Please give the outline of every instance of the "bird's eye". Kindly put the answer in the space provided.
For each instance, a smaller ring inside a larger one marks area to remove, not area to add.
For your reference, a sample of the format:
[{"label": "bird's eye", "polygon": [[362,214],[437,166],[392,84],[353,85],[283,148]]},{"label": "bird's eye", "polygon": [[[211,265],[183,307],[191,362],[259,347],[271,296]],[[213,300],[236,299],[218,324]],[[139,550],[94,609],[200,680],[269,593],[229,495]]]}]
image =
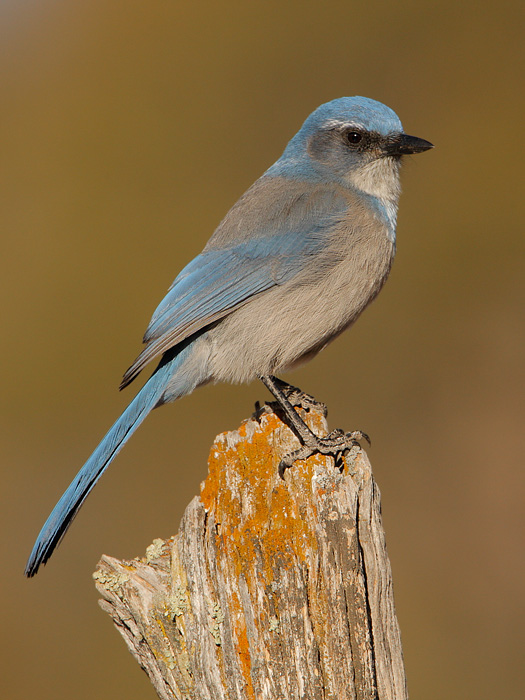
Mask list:
[{"label": "bird's eye", "polygon": [[352,145],[358,145],[363,139],[363,135],[361,132],[357,131],[350,131],[346,132],[346,138],[349,144]]}]

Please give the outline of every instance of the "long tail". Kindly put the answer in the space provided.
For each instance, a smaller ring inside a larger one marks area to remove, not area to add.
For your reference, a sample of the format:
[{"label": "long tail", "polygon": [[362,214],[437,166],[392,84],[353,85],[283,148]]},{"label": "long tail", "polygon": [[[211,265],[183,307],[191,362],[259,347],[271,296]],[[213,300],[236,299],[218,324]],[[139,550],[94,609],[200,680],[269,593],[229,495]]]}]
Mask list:
[{"label": "long tail", "polygon": [[[48,518],[38,536],[25,568],[25,575],[31,577],[36,574],[41,564],[46,563],[70,526],[75,516],[93,487],[124,444],[160,400],[174,374],[184,362],[190,348],[186,348],[175,357],[165,357],[156,371],[104,437],[91,456],[80,470],[60,499]],[[191,372],[187,373],[182,367],[180,386],[175,396],[172,390],[170,400],[191,392],[197,383]]]}]

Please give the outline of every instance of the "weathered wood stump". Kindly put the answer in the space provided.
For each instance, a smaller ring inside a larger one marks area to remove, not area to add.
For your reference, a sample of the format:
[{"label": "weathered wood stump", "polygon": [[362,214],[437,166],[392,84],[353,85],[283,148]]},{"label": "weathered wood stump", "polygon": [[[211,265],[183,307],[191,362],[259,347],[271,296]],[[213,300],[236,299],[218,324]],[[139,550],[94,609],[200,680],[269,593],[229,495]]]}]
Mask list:
[{"label": "weathered wood stump", "polygon": [[[407,697],[399,631],[394,608],[391,574],[381,522],[379,494],[366,453],[357,445],[335,464],[335,457],[315,455],[287,470],[283,481],[278,474],[280,458],[299,446],[298,440],[269,404],[235,431],[218,435],[209,455],[209,474],[198,497],[194,498],[185,511],[178,534],[166,541],[155,540],[144,557],[125,562],[103,555],[94,576],[104,610],[108,612],[162,700],[209,700],[315,700],[403,700]],[[322,406],[313,407],[299,411],[305,420],[320,436],[328,432]]]}]

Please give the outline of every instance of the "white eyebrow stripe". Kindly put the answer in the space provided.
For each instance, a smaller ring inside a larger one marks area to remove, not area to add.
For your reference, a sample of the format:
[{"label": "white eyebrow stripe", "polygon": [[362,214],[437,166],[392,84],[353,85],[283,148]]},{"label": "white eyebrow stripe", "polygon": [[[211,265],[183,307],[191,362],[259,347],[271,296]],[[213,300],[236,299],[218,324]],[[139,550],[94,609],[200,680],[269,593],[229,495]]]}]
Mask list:
[{"label": "white eyebrow stripe", "polygon": [[362,130],[366,128],[362,124],[355,122],[348,122],[335,119],[331,119],[323,122],[323,127],[327,129],[340,128],[353,128]]}]

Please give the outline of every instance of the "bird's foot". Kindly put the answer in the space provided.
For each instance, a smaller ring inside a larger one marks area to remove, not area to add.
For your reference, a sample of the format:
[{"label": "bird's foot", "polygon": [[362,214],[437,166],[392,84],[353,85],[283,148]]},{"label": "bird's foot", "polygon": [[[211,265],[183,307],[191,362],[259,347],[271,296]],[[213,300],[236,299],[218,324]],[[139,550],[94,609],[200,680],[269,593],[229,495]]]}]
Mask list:
[{"label": "bird's foot", "polygon": [[283,457],[279,465],[279,474],[283,479],[285,470],[292,466],[295,461],[300,460],[304,460],[314,454],[319,453],[325,455],[335,455],[336,460],[338,456],[343,455],[355,446],[359,446],[360,440],[366,440],[370,446],[371,442],[369,436],[365,433],[359,430],[347,433],[340,429],[336,429],[325,437],[317,437],[310,431],[309,435],[303,437],[303,445],[297,450]]},{"label": "bird's foot", "polygon": [[282,479],[285,470],[298,460],[303,460],[316,453],[335,456],[336,464],[339,456],[347,452],[364,439],[370,444],[370,439],[366,434],[360,431],[354,431],[350,433],[346,433],[340,429],[335,430],[325,437],[317,437],[299,415],[290,399],[294,397],[303,400],[306,396],[310,401],[310,407],[313,405],[320,406],[315,400],[294,387],[271,375],[260,376],[262,381],[269,390],[273,394],[285,415],[289,426],[302,443],[302,447],[290,454],[283,457],[279,466],[279,473]]}]

